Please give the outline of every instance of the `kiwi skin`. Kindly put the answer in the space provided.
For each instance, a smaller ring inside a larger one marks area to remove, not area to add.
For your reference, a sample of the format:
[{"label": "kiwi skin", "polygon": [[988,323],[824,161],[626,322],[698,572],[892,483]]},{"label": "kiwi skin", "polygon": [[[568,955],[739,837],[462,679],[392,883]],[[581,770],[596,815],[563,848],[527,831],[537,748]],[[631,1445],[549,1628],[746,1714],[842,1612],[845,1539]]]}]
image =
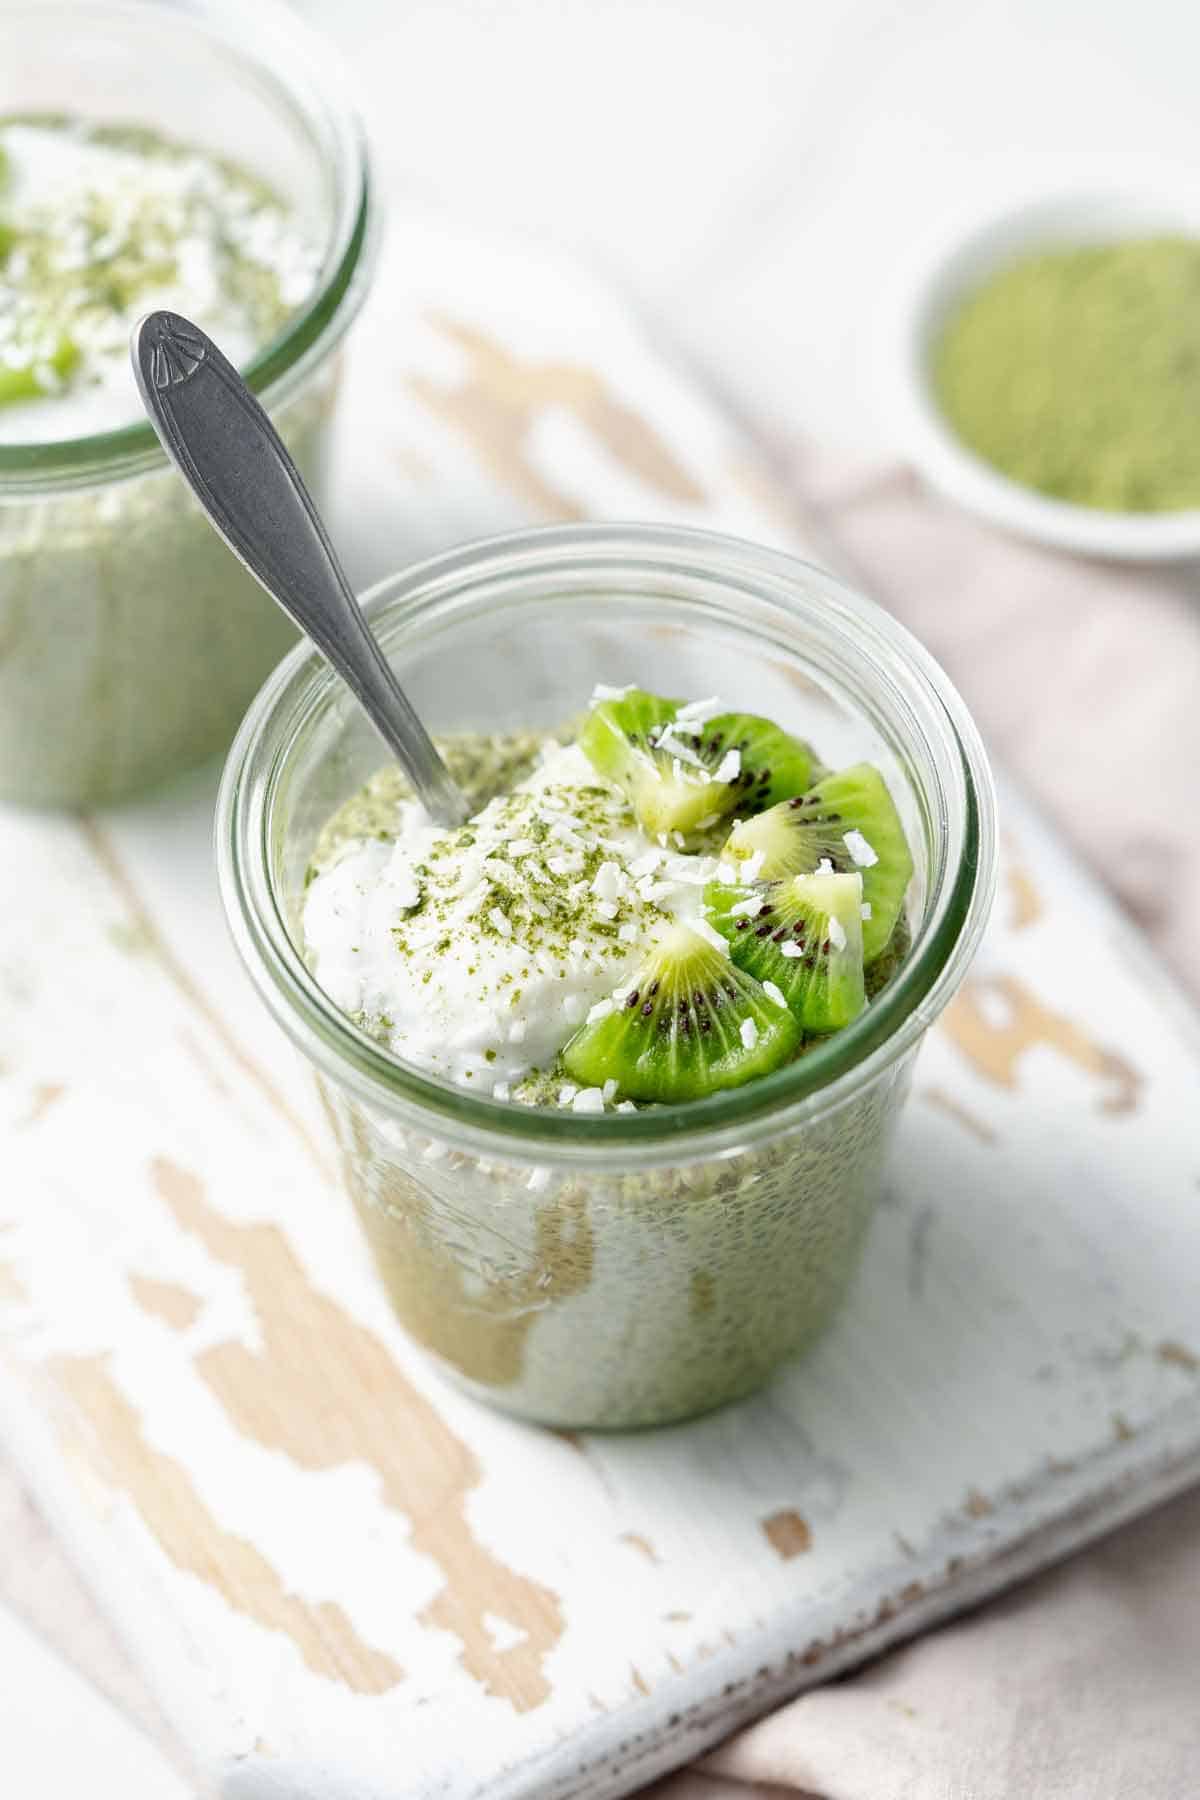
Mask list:
[{"label": "kiwi skin", "polygon": [[[572,1079],[592,1087],[615,1078],[620,1095],[638,1101],[681,1102],[747,1082],[790,1060],[800,1045],[801,1031],[790,1010],[768,997],[759,983],[739,969],[728,954],[686,925],[665,926],[607,1015],[581,1027],[562,1052],[563,1064]],[[753,1025],[749,1043],[741,1036],[747,1020]]]}]

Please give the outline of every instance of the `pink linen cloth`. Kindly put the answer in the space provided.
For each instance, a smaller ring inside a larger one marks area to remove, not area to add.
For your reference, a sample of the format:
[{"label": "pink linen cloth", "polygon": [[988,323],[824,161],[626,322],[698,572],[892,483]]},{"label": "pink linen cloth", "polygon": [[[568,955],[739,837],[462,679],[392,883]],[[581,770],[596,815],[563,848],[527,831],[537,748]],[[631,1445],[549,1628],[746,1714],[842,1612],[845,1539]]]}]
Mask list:
[{"label": "pink linen cloth", "polygon": [[[1073,559],[997,534],[932,496],[906,470],[875,470],[804,452],[794,462],[801,525],[822,556],[886,604],[932,649],[962,691],[996,759],[1020,778],[1126,907],[1132,932],[1145,932],[1194,994],[1200,994],[1200,568],[1153,569]],[[1200,1793],[1200,1492],[1193,1491],[975,1612],[886,1655],[854,1676],[805,1694],[645,1795],[649,1800],[993,1800],[1196,1800]]]}]

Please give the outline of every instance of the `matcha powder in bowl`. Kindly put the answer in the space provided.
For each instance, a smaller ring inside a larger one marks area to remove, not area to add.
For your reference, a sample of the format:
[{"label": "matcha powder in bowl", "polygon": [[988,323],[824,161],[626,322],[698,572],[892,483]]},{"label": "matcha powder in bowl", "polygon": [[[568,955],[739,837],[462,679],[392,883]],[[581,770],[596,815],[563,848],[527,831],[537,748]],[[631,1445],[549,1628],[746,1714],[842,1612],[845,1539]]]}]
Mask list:
[{"label": "matcha powder in bowl", "polygon": [[1200,508],[1200,240],[1178,234],[1040,250],[994,272],[951,313],[932,349],[932,388],[946,419],[966,446],[1014,481],[1074,505],[1128,513],[1168,513]]},{"label": "matcha powder in bowl", "polygon": [[1137,563],[1200,561],[1200,185],[1189,171],[1144,158],[1088,158],[1071,170],[1061,163],[990,209],[973,200],[969,215],[937,225],[897,277],[890,314],[891,402],[898,440],[934,490],[993,525],[1055,549]]}]

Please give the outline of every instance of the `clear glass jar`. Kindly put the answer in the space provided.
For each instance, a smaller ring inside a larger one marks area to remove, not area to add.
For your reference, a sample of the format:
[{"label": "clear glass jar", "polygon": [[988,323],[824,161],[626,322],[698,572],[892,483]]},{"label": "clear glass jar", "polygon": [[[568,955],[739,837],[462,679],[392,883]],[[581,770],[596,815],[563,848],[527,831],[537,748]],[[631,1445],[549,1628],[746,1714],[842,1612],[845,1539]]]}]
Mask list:
[{"label": "clear glass jar", "polygon": [[914,942],[906,963],[857,1022],[791,1067],[693,1104],[591,1118],[494,1102],[405,1067],[338,1012],[306,970],[297,923],[305,866],[320,827],[384,759],[371,729],[315,652],[295,651],[255,700],[230,756],[218,808],[217,845],[224,899],[237,945],[264,1000],[315,1068],[341,1150],[346,1184],[400,1319],[452,1377],[489,1402],[536,1421],[570,1427],[628,1427],[685,1417],[752,1390],[812,1338],[834,1312],[855,1266],[919,1041],[961,980],[987,918],[996,872],[992,785],[978,737],[960,699],[922,648],[891,617],[816,568],[747,543],[665,527],[571,527],[522,534],[448,554],[379,584],[365,605],[413,701],[434,730],[555,727],[580,709],[597,680],[690,695],[718,693],[728,704],[764,713],[809,739],[834,766],[867,757],[884,770],[908,828],[916,868],[909,901]]},{"label": "clear glass jar", "polygon": [[[252,694],[296,634],[213,532],[167,462],[140,410],[131,376],[130,425],[92,437],[25,445],[0,442],[0,798],[35,804],[80,806],[109,801],[225,748]],[[284,9],[264,0],[237,8],[212,0],[0,0],[0,113],[62,113],[151,127],[174,139],[218,152],[270,183],[325,246],[315,291],[245,370],[319,495],[335,393],[338,346],[366,291],[374,236],[366,155],[359,126],[329,67],[329,52]]]}]

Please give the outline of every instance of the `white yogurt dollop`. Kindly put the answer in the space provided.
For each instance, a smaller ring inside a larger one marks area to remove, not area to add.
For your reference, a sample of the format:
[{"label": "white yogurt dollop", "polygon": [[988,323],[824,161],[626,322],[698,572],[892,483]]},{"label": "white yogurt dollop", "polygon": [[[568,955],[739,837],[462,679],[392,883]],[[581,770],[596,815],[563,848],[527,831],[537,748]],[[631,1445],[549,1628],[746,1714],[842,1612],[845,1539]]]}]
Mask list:
[{"label": "white yogurt dollop", "polygon": [[0,180],[4,226],[13,232],[12,246],[0,258],[0,369],[25,363],[27,340],[52,344],[62,330],[76,351],[68,376],[42,364],[36,394],[0,405],[0,443],[42,442],[107,431],[142,418],[129,368],[128,333],[139,315],[159,308],[180,311],[214,335],[232,361],[241,367],[311,293],[319,272],[320,250],[289,208],[218,157],[147,135],[124,143],[93,134],[82,121],[0,122]]},{"label": "white yogurt dollop", "polygon": [[609,998],[642,959],[648,933],[666,917],[700,920],[702,886],[715,873],[715,858],[680,853],[645,836],[623,794],[596,773],[579,747],[551,745],[535,771],[509,794],[497,797],[460,831],[442,832],[415,803],[403,807],[397,842],[357,841],[307,891],[303,916],[304,937],[314,975],[334,1003],[382,1037],[398,1058],[486,1095],[499,1083],[501,1097],[533,1069],[546,1070],[593,1006]]}]

